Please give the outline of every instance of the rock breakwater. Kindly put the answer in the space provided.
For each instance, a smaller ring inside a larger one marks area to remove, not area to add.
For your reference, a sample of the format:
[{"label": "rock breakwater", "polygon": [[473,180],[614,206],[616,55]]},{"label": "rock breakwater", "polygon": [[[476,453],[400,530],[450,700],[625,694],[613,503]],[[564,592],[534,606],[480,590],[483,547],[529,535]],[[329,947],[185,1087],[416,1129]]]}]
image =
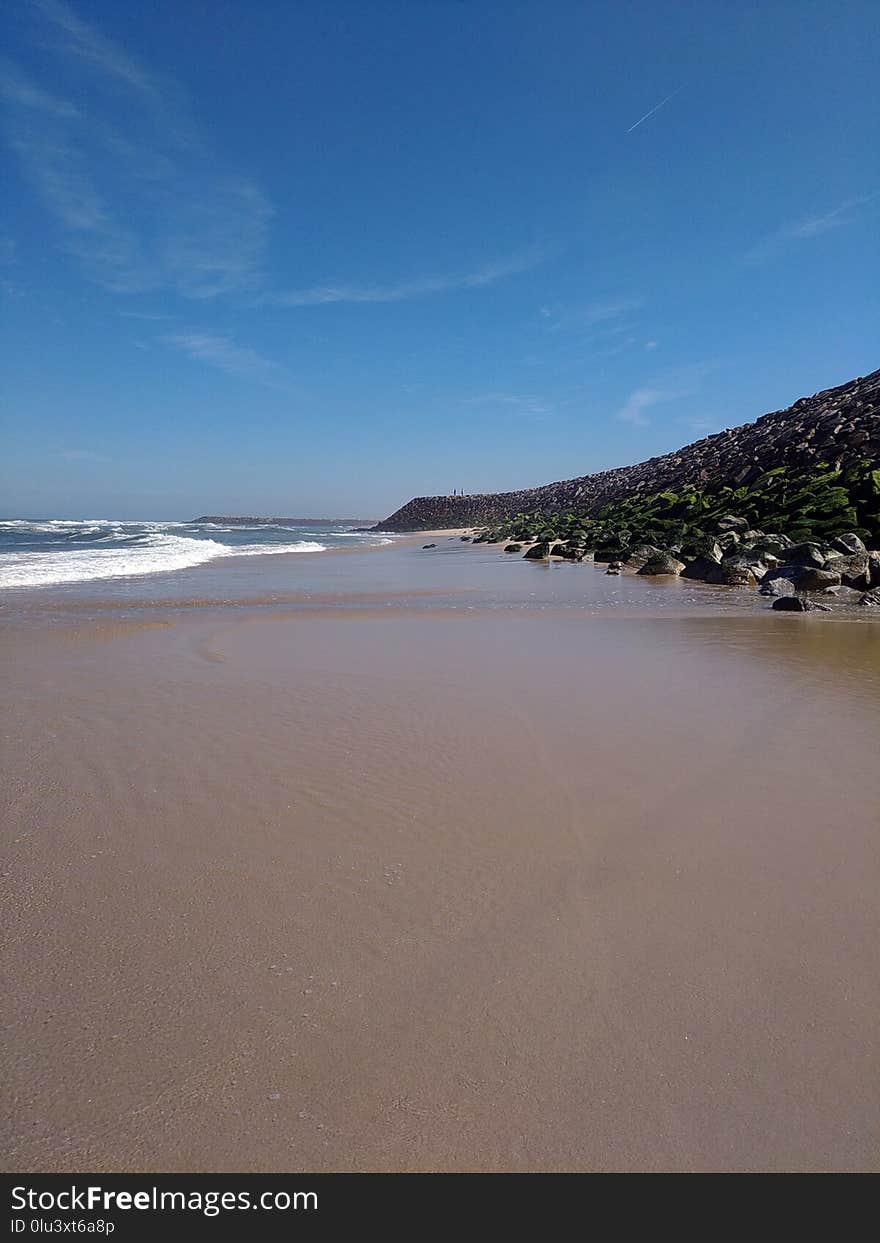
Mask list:
[{"label": "rock breakwater", "polygon": [[520,491],[480,495],[416,497],[376,526],[375,530],[410,531],[486,525],[508,521],[520,514],[552,515],[564,512],[593,515],[609,504],[669,491],[677,493],[686,488],[714,494],[727,487],[734,491],[751,487],[777,467],[800,475],[817,470],[820,465],[828,472],[842,473],[860,463],[880,466],[880,369],[866,376],[801,399],[784,409],[768,413],[754,422],[714,434],[678,450],[640,463]]}]

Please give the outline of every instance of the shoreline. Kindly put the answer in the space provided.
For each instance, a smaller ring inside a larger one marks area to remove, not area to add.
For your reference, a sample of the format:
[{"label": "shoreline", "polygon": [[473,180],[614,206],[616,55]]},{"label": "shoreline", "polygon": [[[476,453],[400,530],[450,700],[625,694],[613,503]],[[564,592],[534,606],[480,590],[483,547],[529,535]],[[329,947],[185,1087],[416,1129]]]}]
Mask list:
[{"label": "shoreline", "polygon": [[[615,617],[726,616],[732,618],[770,612],[769,601],[752,588],[714,585],[666,576],[645,578],[626,567],[617,578],[606,577],[604,562],[574,562],[560,555],[528,560],[522,553],[539,542],[524,542],[519,554],[505,554],[502,546],[472,541],[473,527],[397,535],[391,544],[331,548],[315,554],[283,553],[222,557],[179,571],[33,588],[14,588],[0,594],[0,621],[5,631],[40,625],[43,618],[60,628],[67,620],[79,627],[91,616],[123,615],[168,618],[189,614],[278,612],[280,616],[348,615],[426,616],[429,611],[452,616],[602,616],[612,611]],[[810,621],[877,622],[880,610],[858,607],[853,592],[847,598],[828,600],[831,607],[811,615]]]},{"label": "shoreline", "polygon": [[[309,552],[286,549],[216,556],[185,568],[57,584],[9,588],[0,593],[0,622],[34,624],[43,616],[59,624],[65,616],[116,613],[167,616],[194,611],[269,610],[314,613],[322,608],[366,612],[374,605],[387,612],[425,614],[432,598],[439,610],[463,609],[475,615],[488,608],[495,612],[505,604],[515,611],[574,612],[584,616],[610,609],[619,617],[700,613],[736,616],[795,604],[819,618],[871,622],[880,620],[880,609],[862,606],[880,599],[880,592],[839,587],[820,593],[808,591],[795,600],[781,601],[769,597],[798,592],[797,584],[783,580],[769,591],[751,576],[751,585],[720,581],[718,576],[654,572],[646,577],[642,567],[650,549],[637,544],[632,560],[612,562],[610,552],[596,557],[564,542],[550,546],[540,538],[521,537],[515,553],[504,552],[508,540],[486,541],[484,527],[459,527],[389,534],[386,542],[342,545]],[[794,579],[803,567],[771,567],[780,559],[771,557],[768,579],[789,571]],[[619,583],[619,591],[598,580],[605,574]],[[876,571],[880,554],[871,552],[867,557]],[[841,566],[855,561],[837,554]],[[754,575],[763,572],[752,557]],[[540,578],[546,572],[558,577]]]}]

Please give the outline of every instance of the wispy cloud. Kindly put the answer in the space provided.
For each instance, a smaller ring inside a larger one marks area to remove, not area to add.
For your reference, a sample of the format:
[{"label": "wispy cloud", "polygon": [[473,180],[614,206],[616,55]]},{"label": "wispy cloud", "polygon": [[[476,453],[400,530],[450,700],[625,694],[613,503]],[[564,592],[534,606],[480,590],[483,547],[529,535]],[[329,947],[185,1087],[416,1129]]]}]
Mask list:
[{"label": "wispy cloud", "polygon": [[679,87],[657,103],[653,107],[626,130],[627,135],[632,132],[662,108],[684,89],[684,83]]},{"label": "wispy cloud", "polygon": [[714,365],[705,361],[659,373],[656,379],[634,390],[614,415],[617,419],[635,426],[646,426],[651,420],[646,413],[654,407],[672,401],[684,399],[697,393],[705,376]]},{"label": "wispy cloud", "polygon": [[187,299],[206,300],[232,295],[252,306],[314,307],[335,303],[394,303],[453,291],[484,288],[532,268],[549,256],[548,248],[532,247],[463,272],[368,284],[339,279],[304,288],[269,290],[264,263],[273,209],[259,185],[243,172],[227,168],[195,121],[190,103],[178,85],[142,64],[62,0],[29,0],[36,43],[62,61],[63,73],[52,73],[52,81],[69,79],[77,105],[7,63],[0,64],[0,89],[10,105],[6,133],[34,190],[61,230],[65,247],[92,280],[111,291],[127,294],[171,291]]},{"label": "wispy cloud", "polygon": [[108,463],[111,459],[104,455],[93,450],[82,448],[68,448],[56,451],[55,456],[60,458],[70,463]]},{"label": "wispy cloud", "polygon": [[363,286],[336,283],[266,295],[265,301],[278,306],[312,306],[336,303],[391,303],[469,288],[482,288],[535,267],[550,256],[547,248],[534,247],[484,265],[471,272],[420,278],[389,285]]},{"label": "wispy cloud", "polygon": [[120,310],[116,312],[118,316],[125,318],[150,321],[166,321],[174,317],[166,314],[150,313],[135,311]]},{"label": "wispy cloud", "polygon": [[645,416],[645,411],[656,405],[669,399],[669,395],[662,390],[645,387],[637,389],[631,393],[624,405],[618,410],[616,416],[619,420],[638,426],[645,426],[650,420]]},{"label": "wispy cloud", "polygon": [[465,406],[500,409],[510,416],[539,422],[543,422],[555,415],[556,411],[555,403],[537,394],[520,394],[501,392],[489,392],[478,394],[462,399]]},{"label": "wispy cloud", "polygon": [[543,316],[545,339],[553,343],[554,355],[558,362],[567,356],[574,365],[581,366],[585,358],[600,359],[612,357],[632,348],[646,330],[638,326],[638,313],[644,304],[642,297],[619,295],[595,300],[589,303],[571,306],[545,308],[550,314]]},{"label": "wispy cloud", "polygon": [[583,313],[584,322],[590,327],[609,324],[613,321],[618,322],[640,309],[643,304],[641,299],[633,298],[627,298],[593,303],[586,308]]},{"label": "wispy cloud", "polygon": [[0,58],[0,93],[10,104],[47,113],[51,116],[67,119],[77,119],[81,115],[78,109],[70,102],[59,98],[40,88],[5,58]]},{"label": "wispy cloud", "polygon": [[108,289],[128,293],[170,289],[188,298],[201,299],[258,288],[271,208],[258,186],[247,176],[223,168],[190,118],[188,104],[176,86],[150,73],[59,0],[30,0],[38,24],[36,39],[65,60],[67,75],[80,84],[85,80],[94,103],[90,114],[47,90],[9,62],[0,66],[0,89],[8,103],[7,135],[29,181],[64,233],[66,249],[79,260],[88,276]]},{"label": "wispy cloud", "polygon": [[252,380],[269,387],[280,388],[287,387],[288,377],[284,368],[279,364],[261,355],[251,348],[239,346],[228,338],[199,332],[164,335],[160,340],[162,344],[181,351],[195,361],[201,362],[232,375]]},{"label": "wispy cloud", "polygon": [[792,244],[814,238],[826,233],[856,223],[865,207],[880,200],[880,191],[852,197],[821,213],[803,218],[777,230],[748,251],[744,257],[747,263],[758,263],[770,258]]},{"label": "wispy cloud", "polygon": [[40,41],[49,40],[49,46],[63,54],[78,59],[89,69],[101,77],[115,81],[128,91],[139,95],[144,104],[161,116],[173,141],[184,146],[199,142],[198,132],[189,115],[188,105],[176,84],[144,68],[124,50],[78,16],[72,7],[60,0],[30,0],[31,6],[44,18],[45,28]]},{"label": "wispy cloud", "polygon": [[541,317],[546,321],[545,332],[575,337],[579,342],[587,341],[592,345],[603,345],[620,336],[632,332],[635,314],[643,307],[643,301],[640,297],[620,296],[592,301],[588,303],[562,306],[545,306],[540,308]]}]

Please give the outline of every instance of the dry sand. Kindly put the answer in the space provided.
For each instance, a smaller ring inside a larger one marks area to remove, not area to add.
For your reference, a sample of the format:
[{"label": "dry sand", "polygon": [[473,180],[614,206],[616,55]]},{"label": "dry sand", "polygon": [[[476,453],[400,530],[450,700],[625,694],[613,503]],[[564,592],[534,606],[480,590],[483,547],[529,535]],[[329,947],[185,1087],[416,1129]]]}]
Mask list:
[{"label": "dry sand", "polygon": [[359,604],[344,615],[329,605],[306,614],[241,609],[156,619],[12,627],[4,639],[5,915],[8,952],[5,1167],[32,1170],[864,1170],[878,1166],[880,626],[750,614],[622,617],[379,607]]}]

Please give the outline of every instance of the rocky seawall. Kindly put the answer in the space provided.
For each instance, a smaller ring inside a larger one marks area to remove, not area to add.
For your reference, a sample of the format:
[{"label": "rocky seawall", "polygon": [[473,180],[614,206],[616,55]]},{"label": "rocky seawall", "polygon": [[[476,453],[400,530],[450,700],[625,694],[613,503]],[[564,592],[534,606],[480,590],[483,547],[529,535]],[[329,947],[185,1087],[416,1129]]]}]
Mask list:
[{"label": "rocky seawall", "polygon": [[523,490],[495,494],[415,497],[373,529],[396,532],[485,525],[503,521],[521,513],[553,514],[565,511],[593,514],[609,503],[668,490],[748,487],[768,471],[780,467],[803,469],[823,463],[833,470],[843,470],[857,462],[880,463],[880,369],[866,376],[801,399],[784,409],[768,413],[754,422],[720,432],[671,453],[652,458],[641,463]]}]

